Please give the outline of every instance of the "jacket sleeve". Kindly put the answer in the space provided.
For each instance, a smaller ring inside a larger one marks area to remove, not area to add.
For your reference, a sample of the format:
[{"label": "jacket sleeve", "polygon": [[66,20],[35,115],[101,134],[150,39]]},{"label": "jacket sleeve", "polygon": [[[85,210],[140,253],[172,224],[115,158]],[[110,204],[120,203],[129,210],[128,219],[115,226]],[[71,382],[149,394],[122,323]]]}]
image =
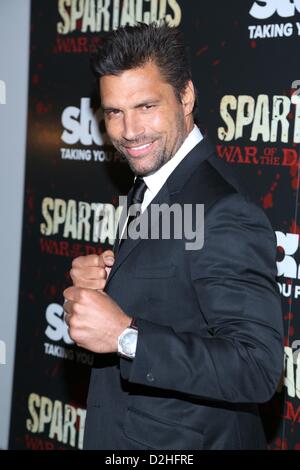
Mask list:
[{"label": "jacket sleeve", "polygon": [[204,316],[209,333],[209,337],[203,337],[192,331],[177,333],[170,327],[162,326],[143,319],[135,320],[139,331],[136,358],[132,361],[121,359],[121,375],[131,382],[183,393],[205,399],[238,403],[261,403],[269,400],[275,392],[282,372],[283,358],[283,331],[281,302],[276,281],[276,247],[274,233],[263,211],[237,194],[220,199],[208,212],[205,219],[205,235],[204,246],[201,250],[188,253],[191,280],[199,305],[199,314]]}]

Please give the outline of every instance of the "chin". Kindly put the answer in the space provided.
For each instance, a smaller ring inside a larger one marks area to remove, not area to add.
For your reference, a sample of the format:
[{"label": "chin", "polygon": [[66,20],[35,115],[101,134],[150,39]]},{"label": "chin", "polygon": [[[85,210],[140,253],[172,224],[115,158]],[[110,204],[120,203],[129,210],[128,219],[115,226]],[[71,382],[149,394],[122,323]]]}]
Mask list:
[{"label": "chin", "polygon": [[128,163],[131,169],[135,175],[143,177],[146,176],[150,175],[156,171],[161,165],[150,166],[138,165],[134,164],[133,165],[131,161],[128,161]]},{"label": "chin", "polygon": [[166,163],[167,159],[164,162],[164,158],[160,155],[150,155],[143,157],[139,157],[133,158],[127,155],[128,154],[123,154],[125,157],[130,168],[135,175],[143,177],[148,176],[154,173]]},{"label": "chin", "polygon": [[132,169],[135,174],[135,175],[143,177],[145,176],[149,176],[157,171],[160,167],[155,167],[151,168],[132,168]]}]

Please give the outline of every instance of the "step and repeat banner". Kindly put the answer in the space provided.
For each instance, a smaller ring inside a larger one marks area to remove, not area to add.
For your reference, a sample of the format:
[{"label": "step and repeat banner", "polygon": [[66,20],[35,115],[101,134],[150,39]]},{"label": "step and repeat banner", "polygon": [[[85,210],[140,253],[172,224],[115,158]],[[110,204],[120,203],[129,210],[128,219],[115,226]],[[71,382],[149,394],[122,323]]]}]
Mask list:
[{"label": "step and repeat banner", "polygon": [[126,194],[132,183],[133,177],[123,160],[110,144],[106,134],[94,80],[89,69],[89,55],[110,30],[137,22],[165,21],[169,26],[179,26],[183,31],[190,50],[194,79],[199,95],[198,123],[216,145],[216,159],[265,210],[276,232],[278,247],[278,284],[282,298],[285,329],[285,361],[282,381],[272,401],[261,408],[270,449],[300,449],[300,360],[298,356],[300,341],[299,298],[300,294],[299,237],[300,232],[299,189],[300,99],[299,45],[300,35],[300,0],[228,1],[212,0],[32,0],[27,152],[24,204],[23,235],[16,358],[10,441],[10,449],[82,449],[85,418],[85,405],[90,372],[94,359],[92,353],[74,346],[63,319],[63,289],[71,284],[68,272],[74,257],[101,252],[113,245],[118,213],[115,209],[120,194]]}]

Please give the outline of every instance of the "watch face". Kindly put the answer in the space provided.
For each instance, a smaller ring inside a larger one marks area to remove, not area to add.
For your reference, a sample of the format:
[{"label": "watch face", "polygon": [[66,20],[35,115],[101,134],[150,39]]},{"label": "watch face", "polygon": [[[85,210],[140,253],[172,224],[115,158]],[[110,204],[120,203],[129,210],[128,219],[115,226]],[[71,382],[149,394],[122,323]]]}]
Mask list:
[{"label": "watch face", "polygon": [[122,348],[125,354],[132,354],[134,353],[136,348],[137,334],[134,332],[129,332],[125,334],[122,340]]}]

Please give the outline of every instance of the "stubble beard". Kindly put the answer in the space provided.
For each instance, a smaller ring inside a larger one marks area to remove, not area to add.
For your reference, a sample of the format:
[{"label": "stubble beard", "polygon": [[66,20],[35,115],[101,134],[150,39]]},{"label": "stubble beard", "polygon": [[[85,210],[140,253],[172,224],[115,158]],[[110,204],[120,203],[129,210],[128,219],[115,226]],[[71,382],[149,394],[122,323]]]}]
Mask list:
[{"label": "stubble beard", "polygon": [[[160,151],[158,155],[154,156],[154,164],[152,164],[150,169],[148,168],[143,169],[136,165],[138,158],[130,157],[124,153],[121,149],[123,143],[119,142],[113,144],[126,160],[130,168],[135,175],[143,177],[148,176],[154,173],[170,160],[172,159],[185,140],[188,134],[185,125],[184,119],[182,115],[178,117],[177,124],[177,129],[178,129],[176,142],[174,143],[173,148],[169,150],[165,147]],[[133,142],[138,145],[142,145],[144,143],[140,141],[141,142]],[[143,156],[140,160],[143,161]],[[142,139],[145,141],[147,139]]]}]

